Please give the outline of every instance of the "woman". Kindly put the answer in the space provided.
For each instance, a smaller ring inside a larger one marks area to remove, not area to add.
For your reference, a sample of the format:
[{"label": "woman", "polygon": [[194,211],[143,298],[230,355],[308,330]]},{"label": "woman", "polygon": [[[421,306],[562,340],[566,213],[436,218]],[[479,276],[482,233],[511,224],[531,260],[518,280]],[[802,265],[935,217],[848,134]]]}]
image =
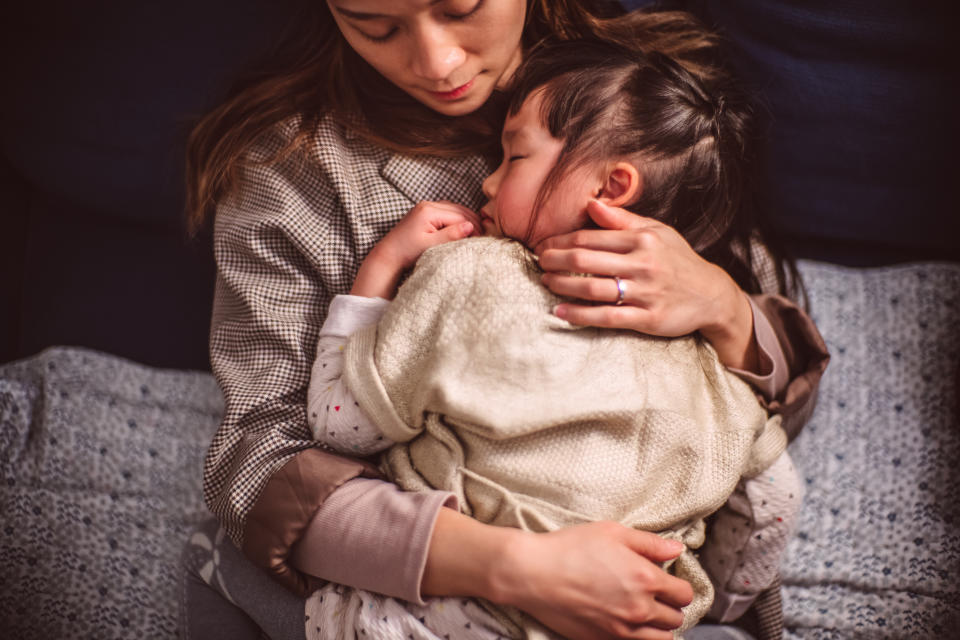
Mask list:
[{"label": "woman", "polygon": [[[651,14],[626,22],[598,20],[603,3],[508,0],[331,0],[310,5],[301,42],[294,41],[275,71],[256,79],[203,121],[191,139],[190,194],[195,223],[217,207],[215,242],[219,274],[211,337],[212,363],[228,403],[224,421],[212,444],[204,470],[206,502],[247,558],[299,593],[308,591],[318,577],[414,601],[425,595],[479,596],[519,607],[567,637],[670,638],[690,597],[690,586],[658,569],[679,550],[654,535],[599,523],[542,535],[488,527],[444,507],[447,494],[406,494],[379,480],[371,465],[317,450],[305,422],[304,396],[323,313],[333,295],[348,290],[360,259],[392,225],[421,200],[450,200],[476,208],[503,112],[495,90],[505,86],[527,47],[541,38],[589,35],[635,39],[692,67],[710,41],[681,15]],[[632,228],[630,216],[614,209],[597,221],[601,229],[548,239],[539,249],[548,287],[561,294],[606,305],[561,305],[556,312],[574,323],[628,328],[671,337],[699,330],[712,343],[725,365],[743,373],[794,426],[805,420],[825,358],[815,328],[793,304],[778,296],[747,297],[741,287],[759,289],[748,250],[727,272],[699,257],[677,234]],[[226,546],[204,579],[277,636],[276,619],[302,633],[302,617],[293,620],[297,600],[265,583]],[[219,602],[195,578],[186,592],[187,629],[210,631],[190,612]],[[569,278],[568,271],[618,275],[622,290],[611,277]],[[222,632],[228,622],[218,613],[207,621]]]}]

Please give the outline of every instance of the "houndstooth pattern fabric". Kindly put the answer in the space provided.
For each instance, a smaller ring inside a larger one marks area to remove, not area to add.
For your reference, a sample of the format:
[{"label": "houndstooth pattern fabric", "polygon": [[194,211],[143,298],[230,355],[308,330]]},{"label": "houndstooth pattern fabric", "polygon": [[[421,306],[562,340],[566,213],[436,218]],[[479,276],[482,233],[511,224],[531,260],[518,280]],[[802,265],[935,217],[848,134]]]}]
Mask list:
[{"label": "houndstooth pattern fabric", "polygon": [[417,202],[424,200],[450,200],[478,209],[482,198],[480,185],[489,167],[478,157],[457,160],[393,155],[369,144],[327,119],[319,127],[316,144],[307,153],[293,154],[279,162],[269,162],[295,128],[293,122],[266,135],[249,155],[250,163],[235,194],[218,208],[214,241],[218,272],[211,332],[211,365],[225,395],[226,413],[207,453],[204,469],[204,498],[235,543],[242,544],[245,519],[270,476],[300,450],[316,446],[306,422],[305,397],[319,329],[333,295],[348,291],[361,261],[374,244]]}]

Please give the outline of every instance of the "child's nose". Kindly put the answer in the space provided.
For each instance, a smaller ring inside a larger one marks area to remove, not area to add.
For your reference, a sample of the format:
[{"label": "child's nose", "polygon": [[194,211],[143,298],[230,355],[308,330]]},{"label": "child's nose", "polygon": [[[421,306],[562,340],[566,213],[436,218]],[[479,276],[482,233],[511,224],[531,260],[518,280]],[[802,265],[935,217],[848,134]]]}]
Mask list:
[{"label": "child's nose", "polygon": [[502,165],[498,169],[486,177],[481,186],[482,191],[486,198],[492,201],[496,196],[499,185]]}]

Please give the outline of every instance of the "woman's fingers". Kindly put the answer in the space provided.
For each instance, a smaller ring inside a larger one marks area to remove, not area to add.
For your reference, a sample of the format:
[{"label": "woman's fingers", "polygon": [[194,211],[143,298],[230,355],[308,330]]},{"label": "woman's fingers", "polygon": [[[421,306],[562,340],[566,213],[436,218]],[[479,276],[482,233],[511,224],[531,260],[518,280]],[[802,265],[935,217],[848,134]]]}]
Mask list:
[{"label": "woman's fingers", "polygon": [[600,306],[580,305],[569,303],[561,303],[554,310],[556,316],[576,325],[589,326],[604,328],[629,329],[643,333],[650,333],[647,327],[651,326],[650,314],[648,310],[634,306]]},{"label": "woman's fingers", "polygon": [[[682,614],[678,616],[680,608],[689,604],[693,598],[692,588],[688,582],[662,571],[651,572],[650,591],[656,594],[658,604],[651,619],[667,623],[667,629],[677,628],[682,622]],[[654,533],[632,529],[625,529],[623,540],[627,547],[653,563],[660,564],[678,557],[684,550],[684,545],[680,541],[666,539]]]},{"label": "woman's fingers", "polygon": [[[546,239],[533,248],[538,255],[549,249],[588,248],[598,250],[625,253],[636,248],[637,233],[647,229],[653,232],[665,225],[654,219],[638,215],[620,208],[608,206],[595,200],[588,203],[587,212],[600,229],[584,229]],[[611,231],[623,231],[626,233],[611,233]]]},{"label": "woman's fingers", "polygon": [[614,304],[620,299],[620,286],[624,286],[623,304],[640,304],[639,285],[624,279],[621,285],[617,285],[617,279],[610,277],[589,277],[548,273],[544,273],[541,277],[542,283],[555,294],[571,298]]},{"label": "woman's fingers", "polygon": [[546,252],[556,250],[585,249],[617,253],[628,253],[637,248],[636,231],[621,232],[598,229],[583,229],[565,234],[548,238],[540,242],[534,249],[535,253],[543,259]]},{"label": "woman's fingers", "polygon": [[671,639],[671,630],[682,625],[683,619],[681,608],[692,600],[692,589],[683,581],[667,573],[658,564],[680,553],[684,546],[660,538],[654,534],[636,531],[614,522],[595,522],[570,527],[549,533],[518,535],[501,563],[496,564],[497,575],[492,575],[492,583],[500,585],[494,601],[510,604],[526,611],[562,635],[576,640],[618,638]]},{"label": "woman's fingers", "polygon": [[652,224],[656,224],[655,220],[641,216],[621,208],[610,206],[595,199],[588,202],[587,207],[587,212],[591,219],[602,229],[629,229],[638,228]]},{"label": "woman's fingers", "polygon": [[[672,611],[679,611],[679,609],[688,605],[692,602],[694,594],[691,585],[686,581],[669,574],[663,574],[664,583],[658,591],[657,600]],[[670,622],[679,620],[675,626],[669,628],[674,628],[682,623],[682,615],[678,618],[670,618]],[[667,620],[664,618],[657,618],[660,620]]]},{"label": "woman's fingers", "polygon": [[646,266],[646,261],[641,257],[630,257],[621,253],[602,250],[595,250],[579,248],[575,249],[546,251],[540,256],[539,265],[543,271],[548,272],[597,275],[604,276],[623,276],[629,273],[641,272]]},{"label": "woman's fingers", "polygon": [[664,538],[654,533],[625,527],[623,532],[624,542],[628,548],[655,563],[663,563],[678,557],[684,549],[684,544],[678,541]]},{"label": "woman's fingers", "polygon": [[630,637],[640,640],[671,640],[675,637],[673,631],[665,631],[653,629],[649,627],[645,627],[639,631],[634,635]]},{"label": "woman's fingers", "polygon": [[661,630],[669,633],[683,624],[683,614],[680,608],[681,605],[672,606],[656,600],[651,608],[653,608],[651,621],[648,626],[660,627]]}]

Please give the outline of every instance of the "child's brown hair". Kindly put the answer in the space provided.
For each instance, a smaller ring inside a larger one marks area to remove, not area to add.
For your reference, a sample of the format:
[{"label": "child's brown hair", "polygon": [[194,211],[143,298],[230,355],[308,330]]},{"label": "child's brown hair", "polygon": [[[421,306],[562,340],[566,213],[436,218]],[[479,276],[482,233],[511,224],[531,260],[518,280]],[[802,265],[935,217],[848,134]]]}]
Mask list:
[{"label": "child's brown hair", "polygon": [[564,142],[563,152],[539,194],[538,205],[571,168],[598,161],[626,160],[634,164],[642,175],[642,192],[638,200],[625,208],[673,226],[700,255],[726,269],[742,288],[751,293],[760,291],[749,248],[758,223],[749,189],[754,169],[755,141],[753,108],[730,74],[717,64],[704,62],[688,69],[662,54],[596,40],[551,42],[540,46],[523,63],[515,76],[509,111],[515,114],[528,96],[542,90],[541,120],[552,136]]}]

